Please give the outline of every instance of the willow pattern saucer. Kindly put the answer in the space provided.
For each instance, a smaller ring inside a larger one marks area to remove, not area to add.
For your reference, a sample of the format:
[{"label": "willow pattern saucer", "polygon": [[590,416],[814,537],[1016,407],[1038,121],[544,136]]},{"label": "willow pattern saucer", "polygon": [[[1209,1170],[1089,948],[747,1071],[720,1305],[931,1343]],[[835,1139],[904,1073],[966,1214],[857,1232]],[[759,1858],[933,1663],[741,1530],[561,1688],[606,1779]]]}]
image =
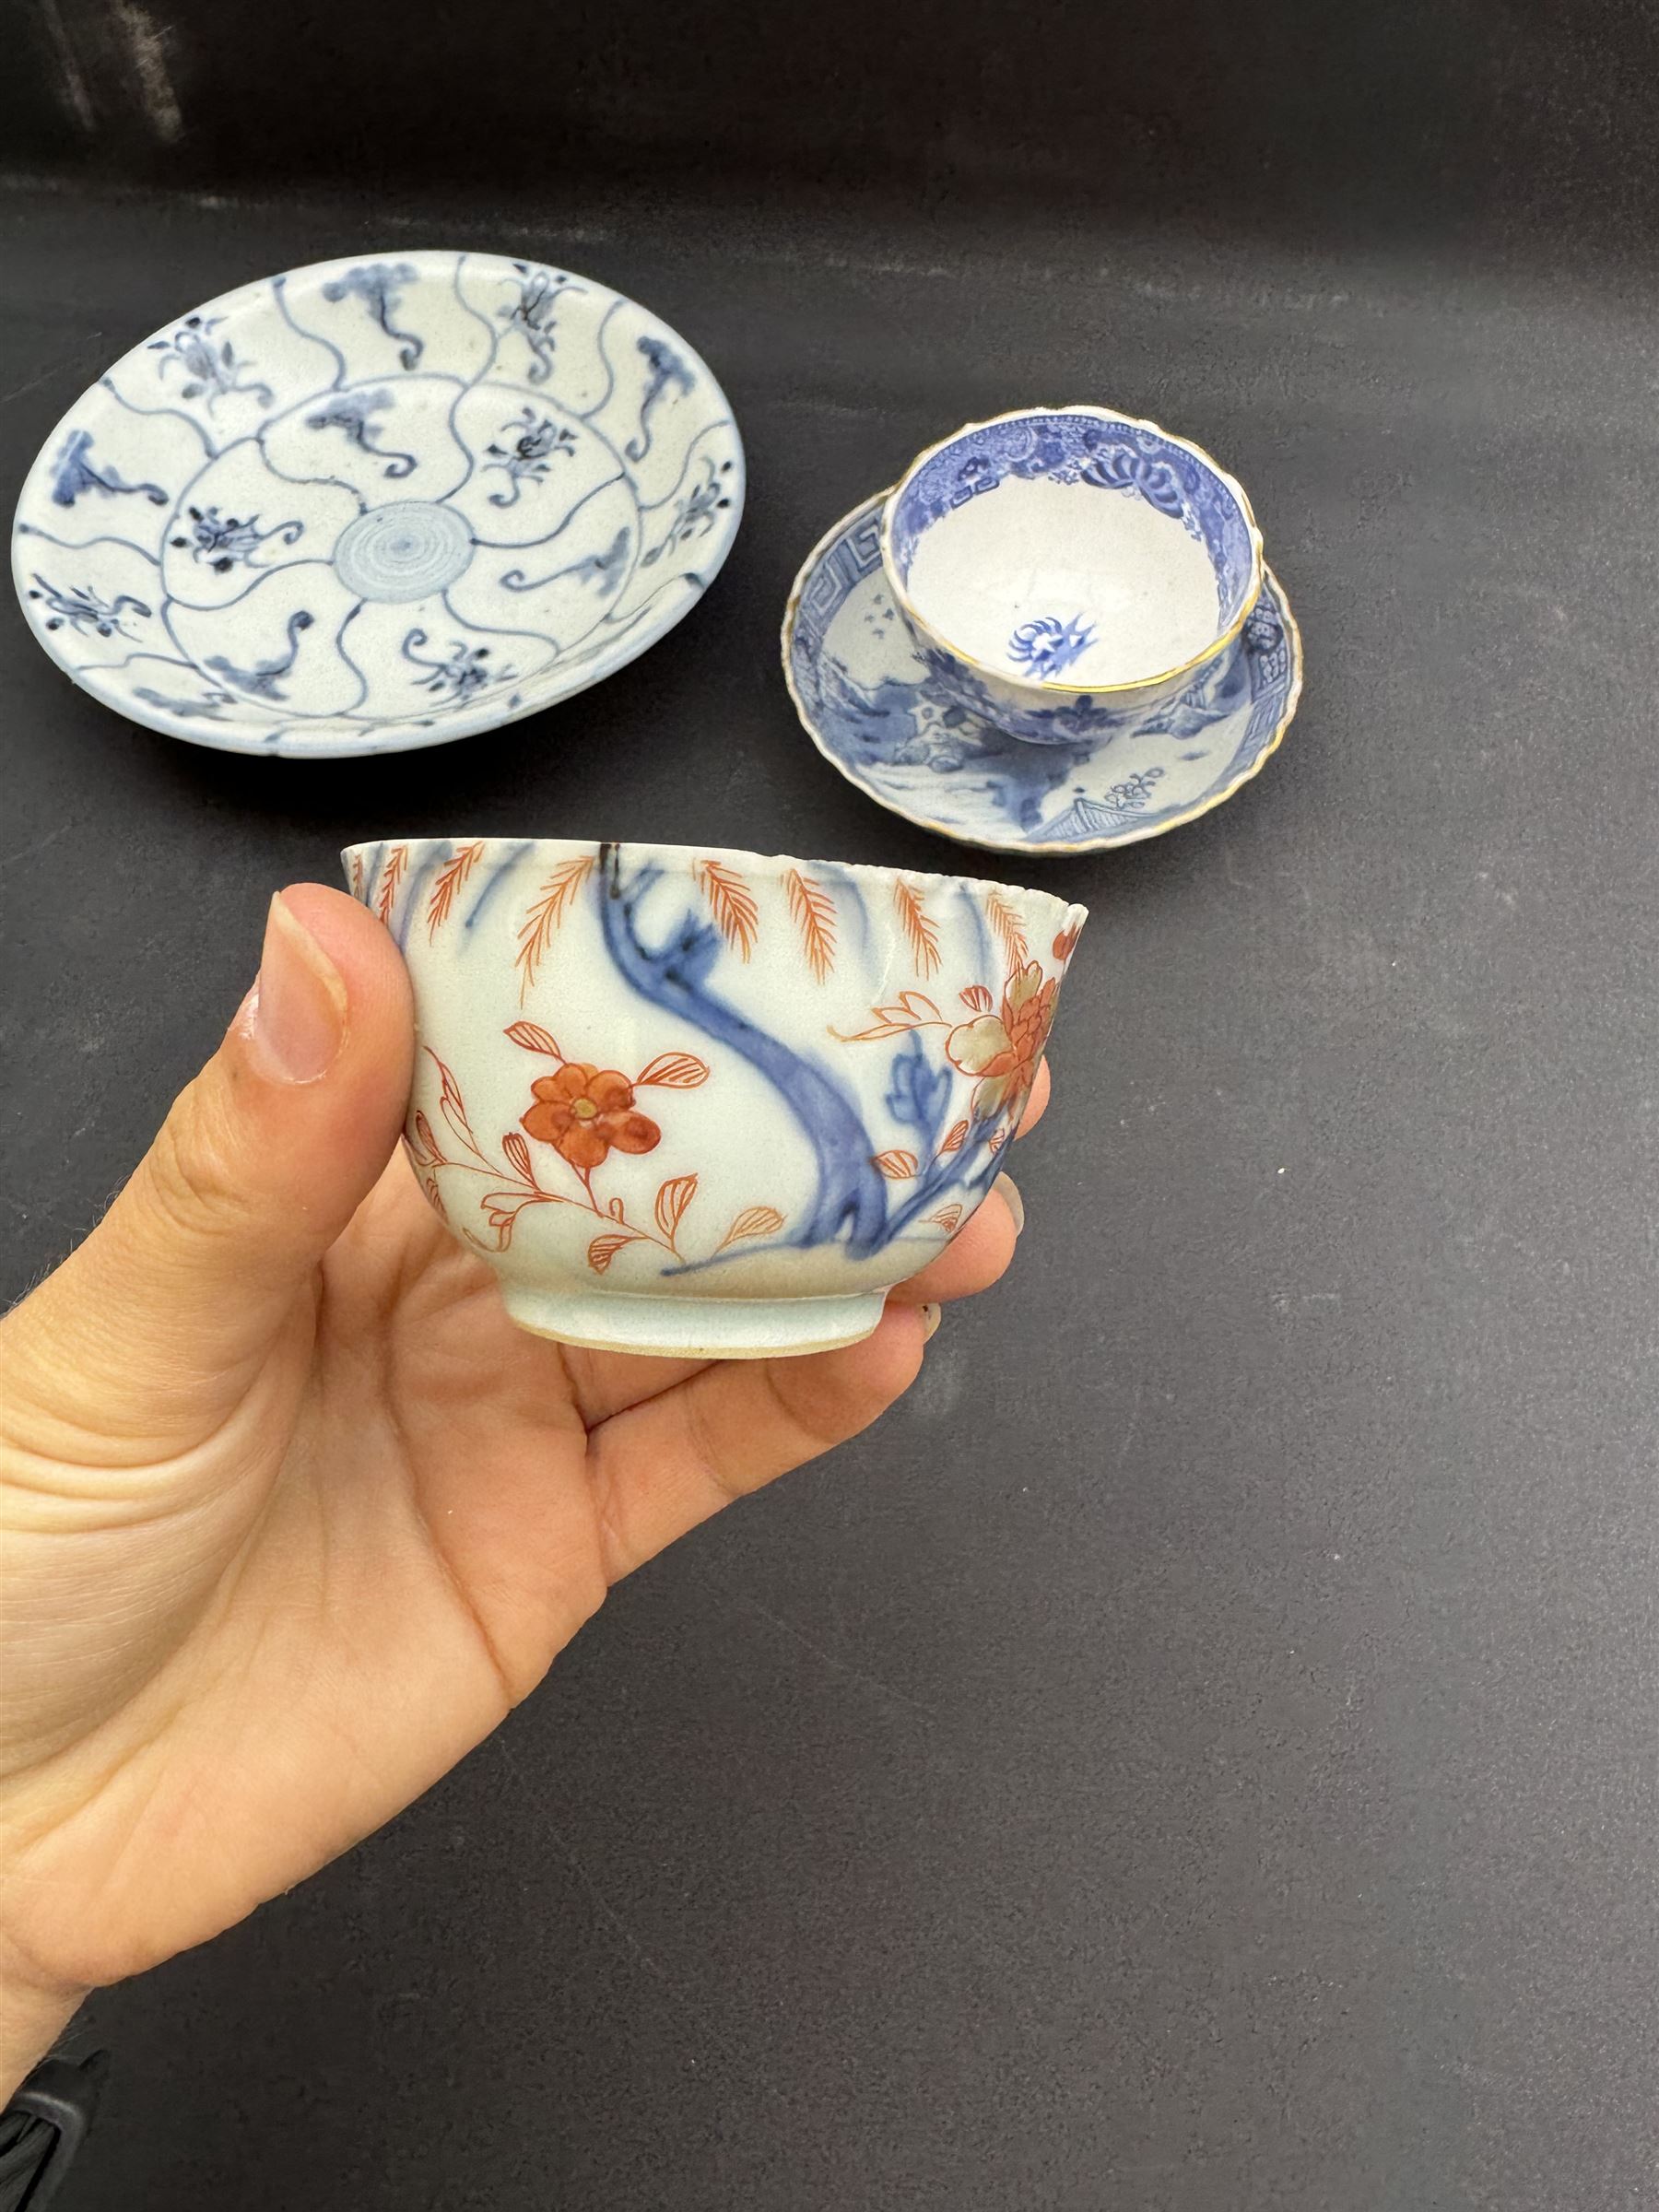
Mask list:
[{"label": "willow pattern saucer", "polygon": [[24,609],[42,646],[84,688],[127,717],[178,737],[227,749],[328,757],[435,745],[517,720],[596,682],[644,652],[694,605],[728,554],[744,502],[743,449],[725,398],[702,361],[666,324],[601,284],[528,261],[436,250],[320,265],[260,281],[214,300],[132,349],[72,407],[31,467],[16,511],[13,567]]},{"label": "willow pattern saucer", "polygon": [[1104,736],[1040,744],[1016,739],[944,689],[929,671],[889,595],[882,567],[878,529],[886,495],[877,495],[836,524],[808,557],[791,594],[782,631],[783,668],[802,722],[825,758],[877,803],[923,826],[966,843],[1020,853],[1092,851],[1148,839],[1194,818],[1233,794],[1272,755],[1295,712],[1301,684],[1301,640],[1282,587],[1270,572],[1234,647],[1180,695]]}]

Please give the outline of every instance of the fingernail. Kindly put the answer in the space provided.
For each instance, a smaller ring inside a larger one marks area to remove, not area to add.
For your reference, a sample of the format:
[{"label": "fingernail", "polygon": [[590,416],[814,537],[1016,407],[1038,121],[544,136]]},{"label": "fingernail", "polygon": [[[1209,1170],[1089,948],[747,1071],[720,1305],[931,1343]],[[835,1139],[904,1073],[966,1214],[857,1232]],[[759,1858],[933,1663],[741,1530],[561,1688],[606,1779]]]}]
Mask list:
[{"label": "fingernail", "polygon": [[938,1329],[942,1317],[942,1306],[936,1303],[924,1303],[920,1309],[924,1323],[924,1343],[930,1341]]},{"label": "fingernail", "polygon": [[335,965],[278,895],[271,900],[258,977],[246,1006],[243,1022],[253,1055],[270,1080],[293,1085],[316,1081],[332,1066],[344,1040],[347,1003],[345,986]]},{"label": "fingernail", "polygon": [[1017,1235],[1022,1232],[1025,1225],[1025,1210],[1021,1195],[1012,1177],[1005,1171],[997,1175],[994,1187],[1003,1197],[1013,1218]]}]

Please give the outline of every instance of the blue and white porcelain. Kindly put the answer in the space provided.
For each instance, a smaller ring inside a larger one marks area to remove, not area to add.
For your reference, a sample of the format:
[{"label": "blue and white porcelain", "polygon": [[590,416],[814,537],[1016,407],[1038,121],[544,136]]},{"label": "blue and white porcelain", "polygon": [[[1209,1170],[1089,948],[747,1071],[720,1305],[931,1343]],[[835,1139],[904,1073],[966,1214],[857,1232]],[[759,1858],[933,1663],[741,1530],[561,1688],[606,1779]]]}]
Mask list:
[{"label": "blue and white porcelain", "polygon": [[532,1332],[582,1346],[687,1358],[743,1358],[806,1352],[860,1340],[880,1323],[887,1289],[934,1259],[987,1195],[1030,1097],[1086,911],[1050,894],[989,882],[726,850],[512,838],[388,839],[344,854],[351,890],[394,935],[412,978],[418,1049],[405,1131],[408,1158],[429,1202],[454,1236],[497,1275],[512,1319]]},{"label": "blue and white porcelain", "polygon": [[205,305],[132,349],[72,407],[29,471],[16,512],[13,571],[38,639],[80,686],[124,715],[170,735],[226,749],[324,758],[435,745],[520,719],[598,681],[642,652],[694,606],[729,552],[744,503],[744,454],[728,403],[702,360],[661,320],[599,283],[530,261],[469,253],[416,250],[318,265],[249,285]]},{"label": "blue and white porcelain", "polygon": [[881,522],[881,552],[889,589],[940,688],[971,712],[1026,742],[1063,746],[1126,730],[1148,712],[1174,703],[1237,640],[1263,588],[1262,540],[1243,488],[1199,448],[1150,424],[1092,406],[1015,412],[969,427],[921,454],[888,497]]},{"label": "blue and white porcelain", "polygon": [[877,494],[839,523],[809,555],[791,595],[782,635],[785,675],[803,723],[825,758],[877,803],[923,826],[964,842],[1020,853],[1079,853],[1135,842],[1189,822],[1234,794],[1272,755],[1295,713],[1301,685],[1301,641],[1283,589],[1271,571],[1232,643],[1164,702],[1119,718],[1107,727],[1041,745],[1028,744],[962,703],[954,687],[942,681],[895,606],[881,560],[880,526],[885,496]]}]

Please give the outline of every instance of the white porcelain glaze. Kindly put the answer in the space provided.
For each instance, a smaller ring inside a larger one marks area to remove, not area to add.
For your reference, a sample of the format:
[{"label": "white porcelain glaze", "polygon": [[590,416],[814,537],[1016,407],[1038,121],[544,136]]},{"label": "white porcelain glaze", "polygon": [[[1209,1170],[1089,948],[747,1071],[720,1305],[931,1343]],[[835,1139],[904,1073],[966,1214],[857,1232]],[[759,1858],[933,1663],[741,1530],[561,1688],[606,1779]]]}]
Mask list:
[{"label": "white porcelain glaze", "polygon": [[1018,681],[1064,672],[1071,688],[1116,687],[1143,681],[1204,654],[1221,629],[1214,572],[1203,547],[1172,517],[1137,499],[1079,499],[1069,487],[1035,477],[1007,482],[994,500],[974,500],[953,511],[919,539],[908,581],[908,601],[934,631],[957,642],[976,660]]},{"label": "white porcelain glaze", "polygon": [[985,1197],[1026,1103],[1085,911],[1048,894],[990,883],[708,849],[483,839],[382,841],[344,855],[351,888],[395,934],[413,978],[419,1050],[406,1137],[422,1188],[453,1231],[495,1269],[512,1318],[537,1333],[579,1344],[685,1355],[747,1358],[856,1341],[877,1325],[887,1288],[923,1267]]}]

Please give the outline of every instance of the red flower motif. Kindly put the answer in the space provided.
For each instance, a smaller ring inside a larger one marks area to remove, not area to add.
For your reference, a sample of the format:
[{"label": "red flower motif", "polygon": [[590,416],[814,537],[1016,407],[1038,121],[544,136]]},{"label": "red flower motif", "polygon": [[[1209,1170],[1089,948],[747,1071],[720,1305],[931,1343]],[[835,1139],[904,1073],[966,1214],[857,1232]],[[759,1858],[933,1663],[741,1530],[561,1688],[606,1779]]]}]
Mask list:
[{"label": "red flower motif", "polygon": [[555,1076],[536,1080],[531,1087],[536,1101],[522,1118],[522,1125],[531,1137],[552,1146],[571,1165],[586,1173],[601,1165],[614,1147],[632,1155],[649,1152],[660,1143],[661,1132],[656,1124],[633,1110],[634,1089],[628,1078],[618,1071],[598,1069],[594,1065],[571,1062],[562,1065]]},{"label": "red flower motif", "polygon": [[961,1071],[981,1077],[972,1097],[973,1118],[985,1122],[1023,1099],[1032,1084],[1053,1022],[1056,979],[1044,980],[1038,962],[1015,970],[1004,990],[1000,1014],[986,1014],[951,1030],[946,1047],[948,1057]]},{"label": "red flower motif", "polygon": [[1053,942],[1053,955],[1057,963],[1063,966],[1068,961],[1080,935],[1081,924],[1074,924],[1057,934]]}]

